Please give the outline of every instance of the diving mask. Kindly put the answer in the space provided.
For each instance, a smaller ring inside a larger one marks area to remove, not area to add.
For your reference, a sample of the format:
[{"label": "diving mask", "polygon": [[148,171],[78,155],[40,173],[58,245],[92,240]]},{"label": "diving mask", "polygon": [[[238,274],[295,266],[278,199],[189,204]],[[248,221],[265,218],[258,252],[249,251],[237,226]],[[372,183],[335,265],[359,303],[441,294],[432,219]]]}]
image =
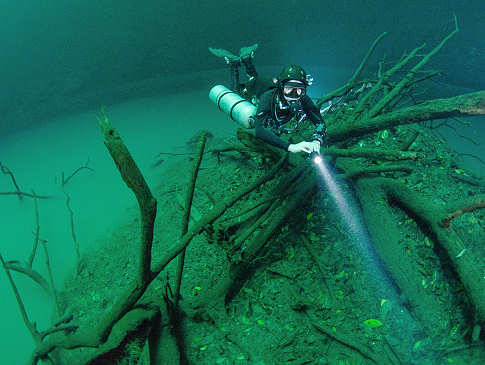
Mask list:
[{"label": "diving mask", "polygon": [[282,90],[284,97],[288,100],[296,100],[300,98],[306,94],[306,85],[301,82],[295,80],[291,80],[284,83]]}]

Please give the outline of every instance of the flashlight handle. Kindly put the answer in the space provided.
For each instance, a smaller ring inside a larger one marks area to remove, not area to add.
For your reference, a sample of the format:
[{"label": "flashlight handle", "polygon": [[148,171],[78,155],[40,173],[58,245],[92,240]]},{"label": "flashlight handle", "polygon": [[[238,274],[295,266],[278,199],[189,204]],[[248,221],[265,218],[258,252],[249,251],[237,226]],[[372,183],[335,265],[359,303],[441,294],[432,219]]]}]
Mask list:
[{"label": "flashlight handle", "polygon": [[312,161],[316,158],[315,157],[322,155],[318,152],[315,151],[311,152],[311,153],[307,155],[308,160]]}]

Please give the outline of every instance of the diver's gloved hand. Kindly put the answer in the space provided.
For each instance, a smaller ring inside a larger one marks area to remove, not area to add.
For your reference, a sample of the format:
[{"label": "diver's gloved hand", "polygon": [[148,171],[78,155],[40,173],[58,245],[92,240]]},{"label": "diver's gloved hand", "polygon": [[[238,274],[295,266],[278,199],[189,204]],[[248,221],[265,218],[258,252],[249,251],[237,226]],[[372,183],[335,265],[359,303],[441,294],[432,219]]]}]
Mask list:
[{"label": "diver's gloved hand", "polygon": [[304,152],[311,154],[309,153],[315,152],[320,153],[320,142],[318,141],[306,142],[308,141],[304,141],[296,144],[290,144],[288,148],[288,151],[293,153]]}]

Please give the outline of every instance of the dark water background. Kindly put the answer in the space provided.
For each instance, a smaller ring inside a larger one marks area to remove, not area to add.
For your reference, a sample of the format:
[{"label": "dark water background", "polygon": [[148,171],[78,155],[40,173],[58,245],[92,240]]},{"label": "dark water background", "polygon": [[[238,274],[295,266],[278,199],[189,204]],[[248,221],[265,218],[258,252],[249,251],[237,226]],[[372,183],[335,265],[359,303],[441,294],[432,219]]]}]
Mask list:
[{"label": "dark water background", "polygon": [[[2,134],[36,122],[46,117],[131,98],[175,89],[184,90],[206,85],[199,76],[196,84],[191,82],[196,75],[188,78],[184,75],[220,68],[220,61],[207,53],[207,46],[235,49],[253,42],[261,44],[256,61],[261,65],[283,65],[289,61],[311,66],[355,68],[368,46],[383,30],[390,33],[380,46],[388,60],[399,58],[403,52],[423,43],[434,45],[452,28],[452,13],[457,15],[461,31],[434,60],[433,66],[446,72],[443,82],[467,88],[485,89],[485,12],[481,0],[400,0],[284,1],[227,0],[223,1],[144,1],[142,5],[134,1],[113,1],[103,0],[92,2],[74,0],[67,2],[53,1],[45,3],[21,0],[14,2],[2,2],[0,30],[2,53],[0,60],[0,73],[2,84],[0,91],[1,130]],[[159,79],[152,83],[146,81],[155,78]]]},{"label": "dark water background", "polygon": [[[157,152],[181,151],[180,146],[199,129],[205,128],[217,135],[231,135],[236,127],[207,100],[208,89],[216,83],[226,82],[228,73],[221,60],[209,54],[206,47],[220,47],[237,51],[240,47],[259,42],[255,60],[261,71],[276,72],[287,63],[299,63],[315,76],[314,96],[338,86],[349,78],[376,37],[384,31],[390,33],[380,44],[368,67],[373,70],[380,59],[398,60],[402,53],[426,42],[431,48],[453,29],[453,13],[457,15],[460,31],[431,62],[429,67],[443,70],[444,74],[432,92],[438,97],[485,89],[485,12],[482,0],[433,0],[253,1],[143,1],[99,1],[89,2],[77,0],[42,2],[20,0],[0,3],[0,34],[2,51],[0,57],[0,161],[13,170],[23,190],[53,195],[54,199],[40,203],[41,237],[48,240],[58,286],[74,262],[68,216],[62,191],[56,182],[63,170],[67,175],[89,159],[94,172],[81,173],[69,188],[75,213],[78,238],[83,249],[93,244],[136,203],[121,179],[105,149],[94,116],[101,105],[106,105],[109,114],[151,184],[161,183],[161,172],[150,167]],[[1,197],[0,230],[2,239],[0,250],[7,259],[23,259],[29,252],[35,226],[33,203],[27,199],[22,203],[12,197]],[[0,274],[2,339],[0,349],[4,364],[22,364],[32,347],[28,332],[23,325],[4,273]],[[17,278],[30,315],[42,328],[48,324],[52,302],[28,280]],[[443,130],[457,149],[485,156],[483,146],[475,146]],[[485,144],[484,118],[474,118],[475,129],[463,131]],[[12,191],[9,179],[0,174],[0,191]],[[36,266],[43,273],[43,257],[39,256]],[[470,160],[475,169],[485,174],[482,166]]]}]

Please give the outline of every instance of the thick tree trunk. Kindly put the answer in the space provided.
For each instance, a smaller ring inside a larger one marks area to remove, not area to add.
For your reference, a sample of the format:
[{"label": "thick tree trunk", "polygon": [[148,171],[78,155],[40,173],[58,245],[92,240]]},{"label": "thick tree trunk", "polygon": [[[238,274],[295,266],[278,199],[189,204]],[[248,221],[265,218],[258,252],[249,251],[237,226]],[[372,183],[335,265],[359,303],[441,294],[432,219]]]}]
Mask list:
[{"label": "thick tree trunk", "polygon": [[382,179],[381,184],[389,200],[394,201],[403,209],[425,228],[446,251],[457,273],[477,311],[478,316],[481,321],[485,321],[485,263],[480,257],[476,257],[471,251],[463,251],[467,244],[451,229],[442,227],[441,220],[449,214],[442,206],[439,206],[431,200],[412,190],[403,184],[388,180]]},{"label": "thick tree trunk", "polygon": [[449,325],[449,314],[441,304],[440,298],[424,288],[421,282],[418,265],[415,261],[410,259],[406,249],[403,245],[402,235],[392,210],[387,201],[387,195],[381,184],[382,179],[377,178],[359,178],[355,184],[356,192],[361,204],[364,218],[372,239],[372,246],[385,264],[385,268],[401,291],[403,295],[404,304],[408,304],[426,330],[427,334],[431,336],[437,335]]},{"label": "thick tree trunk", "polygon": [[[417,278],[413,273],[417,271],[406,257],[404,248],[396,242],[399,238],[399,233],[389,205],[391,203],[395,204],[402,209],[420,225],[426,234],[443,247],[447,254],[477,311],[478,316],[481,320],[485,320],[485,281],[483,275],[485,271],[485,263],[470,252],[464,251],[465,244],[452,229],[443,227],[442,221],[449,213],[446,207],[436,205],[433,200],[411,189],[403,183],[386,178],[359,178],[355,183],[356,189],[364,211],[364,216],[373,237],[377,252],[386,263],[395,281],[412,303],[423,323],[438,323],[442,320],[447,318],[447,314],[441,311],[438,299],[426,294]],[[349,170],[353,169],[351,163],[340,161],[340,165]]]}]

